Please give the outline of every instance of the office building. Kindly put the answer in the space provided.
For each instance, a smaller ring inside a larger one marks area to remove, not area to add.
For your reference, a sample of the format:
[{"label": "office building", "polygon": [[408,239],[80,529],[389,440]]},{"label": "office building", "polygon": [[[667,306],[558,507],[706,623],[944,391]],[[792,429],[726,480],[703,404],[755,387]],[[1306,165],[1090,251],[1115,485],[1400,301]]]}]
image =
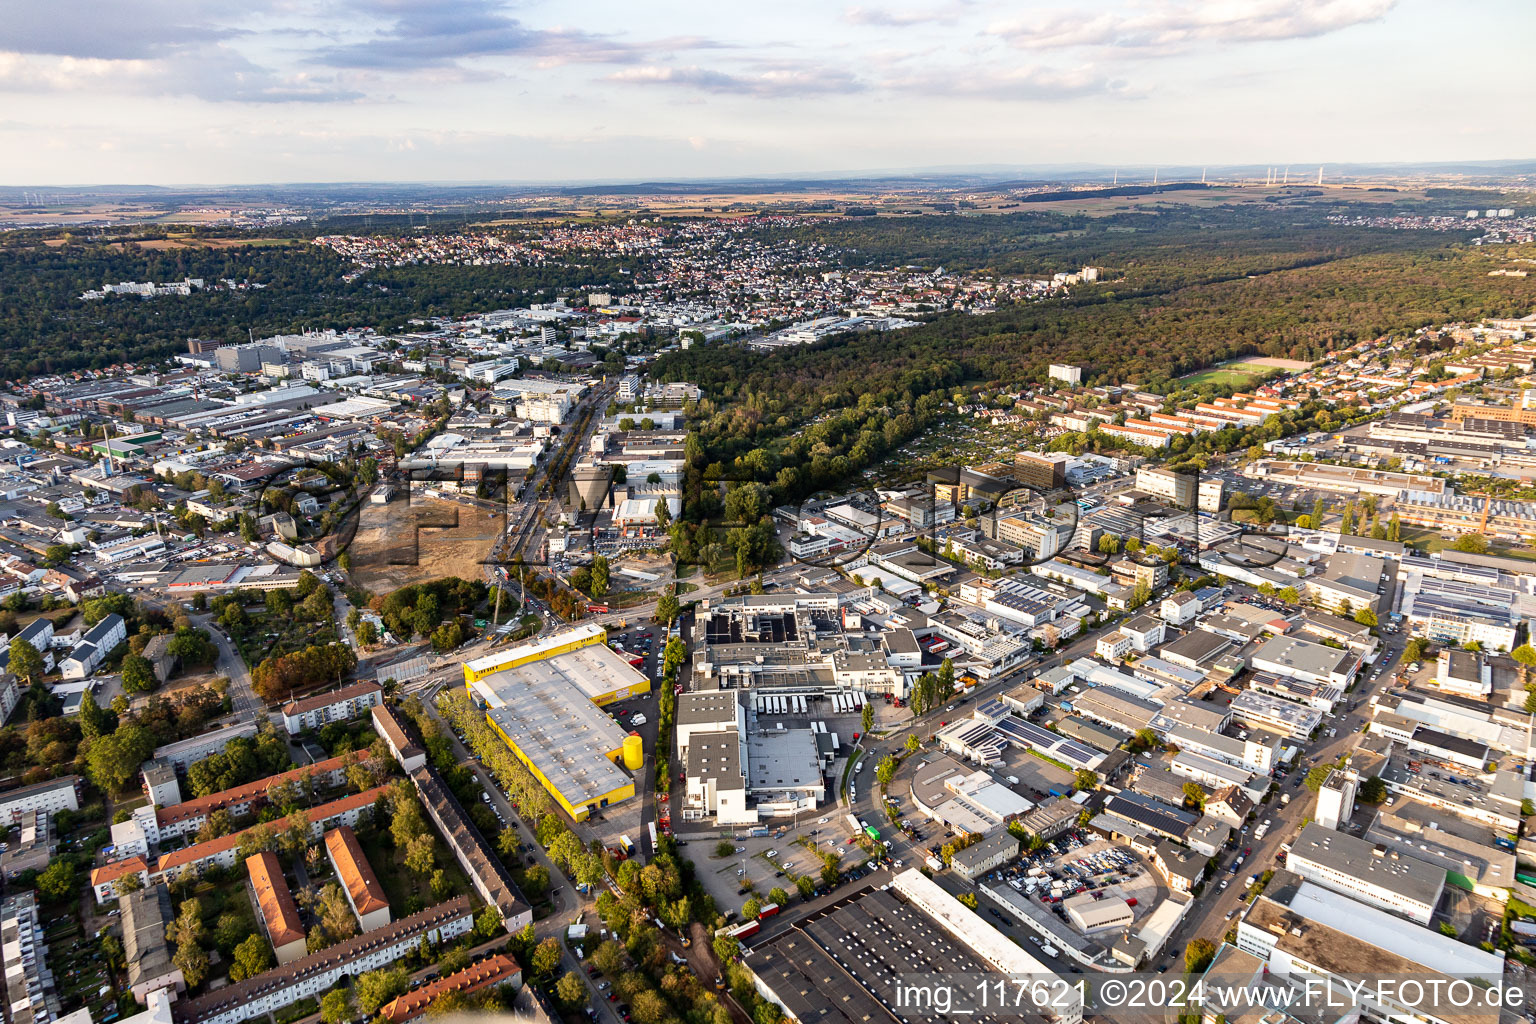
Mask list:
[{"label": "office building", "polygon": [[1307,826],[1293,842],[1286,867],[1302,878],[1365,903],[1424,925],[1430,922],[1446,881],[1445,869],[1384,846],[1326,827],[1318,821]]}]

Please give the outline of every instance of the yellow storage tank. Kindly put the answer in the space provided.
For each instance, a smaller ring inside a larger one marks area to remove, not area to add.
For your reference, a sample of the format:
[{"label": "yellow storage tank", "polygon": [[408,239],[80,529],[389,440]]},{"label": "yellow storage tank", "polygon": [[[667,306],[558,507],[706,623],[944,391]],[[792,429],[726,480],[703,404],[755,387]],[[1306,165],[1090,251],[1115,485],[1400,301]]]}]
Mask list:
[{"label": "yellow storage tank", "polygon": [[624,766],[631,771],[639,771],[643,766],[643,742],[641,736],[636,733],[632,733],[625,737],[623,744],[623,752]]}]

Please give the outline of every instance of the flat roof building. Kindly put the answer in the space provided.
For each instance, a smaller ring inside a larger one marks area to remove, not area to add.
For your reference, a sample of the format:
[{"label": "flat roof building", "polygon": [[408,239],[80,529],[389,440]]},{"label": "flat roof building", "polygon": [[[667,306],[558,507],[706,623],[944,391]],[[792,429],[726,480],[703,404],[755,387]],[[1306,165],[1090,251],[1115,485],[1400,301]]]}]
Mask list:
[{"label": "flat roof building", "polygon": [[1446,882],[1446,869],[1404,854],[1395,849],[1312,823],[1293,841],[1286,867],[1302,878],[1424,925],[1430,922]]},{"label": "flat roof building", "polygon": [[[986,977],[1006,976],[1051,978],[1051,970],[914,868],[899,873],[887,889],[868,888],[751,949],[743,958],[761,993],[784,1009],[792,1020],[825,1024],[946,1024],[956,1018],[939,1007],[916,1007],[898,1002],[897,980],[912,972]],[[1082,1007],[1074,989],[1066,989],[1059,1005],[1041,1007],[1036,1015],[978,1007],[964,1019],[982,1024],[1048,1020],[1060,1024],[1082,1024]]]},{"label": "flat roof building", "polygon": [[607,631],[598,623],[519,646],[463,665],[470,697],[486,711],[488,722],[570,816],[580,822],[597,810],[635,796],[635,780],[618,765],[621,760],[629,770],[639,770],[644,760],[638,737],[631,738],[599,705],[650,691],[650,681],[602,642]]}]

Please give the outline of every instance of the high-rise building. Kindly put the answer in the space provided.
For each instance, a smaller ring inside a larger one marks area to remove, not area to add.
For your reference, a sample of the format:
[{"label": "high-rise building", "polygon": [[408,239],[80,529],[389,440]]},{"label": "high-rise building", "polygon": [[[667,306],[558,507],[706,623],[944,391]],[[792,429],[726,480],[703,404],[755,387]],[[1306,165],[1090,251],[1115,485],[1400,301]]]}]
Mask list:
[{"label": "high-rise building", "polygon": [[1338,829],[1352,817],[1357,788],[1354,774],[1340,769],[1333,769],[1320,787],[1314,820],[1318,824],[1330,829]]},{"label": "high-rise building", "polygon": [[1137,469],[1135,484],[1136,488],[1181,508],[1188,509],[1195,506],[1197,495],[1195,476],[1177,473],[1169,469],[1155,466],[1142,466]]},{"label": "high-rise building", "polygon": [[1049,378],[1055,380],[1074,385],[1080,384],[1082,380],[1082,367],[1064,364],[1050,364],[1048,371]]},{"label": "high-rise building", "polygon": [[1047,453],[1021,452],[1014,459],[1013,476],[1024,485],[1043,490],[1047,490],[1062,487],[1065,482],[1066,466],[1071,457],[1063,453]]}]

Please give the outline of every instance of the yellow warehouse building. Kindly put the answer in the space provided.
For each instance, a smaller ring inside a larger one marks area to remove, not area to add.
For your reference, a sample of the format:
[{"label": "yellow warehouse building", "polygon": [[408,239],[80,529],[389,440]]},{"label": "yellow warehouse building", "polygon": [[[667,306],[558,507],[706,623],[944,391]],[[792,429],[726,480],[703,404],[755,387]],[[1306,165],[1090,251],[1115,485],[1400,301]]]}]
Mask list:
[{"label": "yellow warehouse building", "polygon": [[634,773],[644,765],[640,737],[627,733],[599,708],[614,701],[649,692],[652,683],[622,656],[605,646],[606,630],[599,624],[587,624],[463,664],[468,694],[486,711],[488,723],[573,820],[584,820],[595,811],[635,796]]}]

